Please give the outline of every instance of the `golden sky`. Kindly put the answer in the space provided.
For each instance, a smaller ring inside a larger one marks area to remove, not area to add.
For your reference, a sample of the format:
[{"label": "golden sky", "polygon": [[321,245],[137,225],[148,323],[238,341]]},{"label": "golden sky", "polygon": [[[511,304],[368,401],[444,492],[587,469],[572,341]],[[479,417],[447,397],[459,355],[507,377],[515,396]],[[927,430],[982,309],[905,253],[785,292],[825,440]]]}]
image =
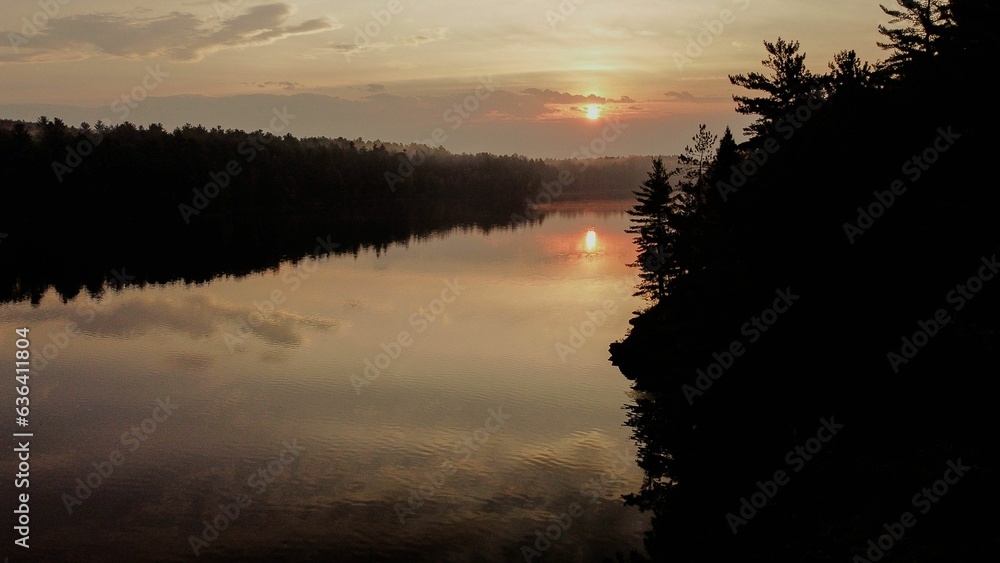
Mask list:
[{"label": "golden sky", "polygon": [[[852,48],[869,61],[881,59],[876,26],[886,21],[876,1],[866,0],[489,0],[285,0],[199,0],[164,2],[144,0],[38,0],[4,3],[0,49],[0,117],[35,118],[41,110],[68,120],[161,122],[169,127],[188,122],[251,129],[266,126],[271,108],[281,108],[282,100],[258,98],[260,108],[180,96],[321,95],[329,99],[298,96],[287,99],[290,114],[304,115],[287,126],[293,134],[376,138],[406,142],[428,138],[438,126],[450,134],[443,146],[457,152],[517,152],[531,156],[566,156],[602,133],[601,125],[617,118],[632,126],[605,150],[608,155],[675,153],[704,121],[718,133],[727,123],[740,130],[748,119],[733,113],[731,74],[758,70],[765,55],[762,40],[799,39],[811,68],[821,73],[837,51]],[[81,106],[88,111],[72,111],[64,106]]]}]

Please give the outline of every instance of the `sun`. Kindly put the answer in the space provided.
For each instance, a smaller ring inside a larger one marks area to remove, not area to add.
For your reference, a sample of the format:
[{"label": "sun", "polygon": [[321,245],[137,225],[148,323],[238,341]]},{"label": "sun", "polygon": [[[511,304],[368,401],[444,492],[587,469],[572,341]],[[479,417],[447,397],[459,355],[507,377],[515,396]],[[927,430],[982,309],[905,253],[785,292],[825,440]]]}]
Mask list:
[{"label": "sun", "polygon": [[596,120],[600,117],[601,109],[598,105],[592,104],[587,107],[587,118],[591,120]]}]

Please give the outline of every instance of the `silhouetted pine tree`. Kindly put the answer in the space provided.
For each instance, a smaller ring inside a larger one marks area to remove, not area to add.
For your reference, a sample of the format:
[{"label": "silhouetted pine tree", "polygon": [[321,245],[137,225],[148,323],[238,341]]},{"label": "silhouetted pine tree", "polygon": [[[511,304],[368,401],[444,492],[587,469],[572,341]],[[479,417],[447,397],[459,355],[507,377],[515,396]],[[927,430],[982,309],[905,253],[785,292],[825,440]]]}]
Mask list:
[{"label": "silhouetted pine tree", "polygon": [[724,133],[719,142],[719,145],[708,176],[709,183],[715,185],[715,182],[727,179],[731,173],[731,168],[738,165],[741,159],[738,147],[732,134],[730,127],[727,126]]},{"label": "silhouetted pine tree", "polygon": [[845,50],[836,54],[833,61],[828,65],[831,72],[826,77],[828,94],[833,95],[838,95],[842,97],[853,97],[865,90],[876,86],[876,75],[874,70],[868,62],[861,61],[854,50]]},{"label": "silhouetted pine tree", "polygon": [[752,90],[761,91],[767,95],[760,97],[732,96],[737,103],[736,111],[741,114],[760,115],[758,119],[744,130],[751,136],[763,136],[770,133],[776,122],[784,117],[787,113],[804,104],[820,85],[820,79],[805,67],[805,53],[799,54],[800,45],[798,41],[785,42],[780,36],[775,43],[764,41],[764,45],[770,56],[761,63],[773,71],[771,77],[756,72],[728,76],[731,83]]},{"label": "silhouetted pine tree", "polygon": [[718,137],[709,132],[706,124],[700,124],[698,133],[692,137],[692,145],[685,146],[684,152],[679,157],[680,164],[685,168],[684,175],[685,181],[680,185],[686,193],[693,195],[699,203],[704,202],[707,176],[711,170],[714,158],[714,150]]},{"label": "silhouetted pine tree", "polygon": [[674,259],[674,244],[677,234],[675,224],[688,206],[686,194],[679,190],[674,190],[670,184],[670,179],[678,170],[667,171],[660,157],[653,161],[653,168],[641,189],[635,192],[637,203],[628,213],[633,224],[626,232],[637,235],[633,240],[638,248],[637,260],[630,266],[640,268],[640,283],[635,295],[647,297],[657,301],[667,294],[669,280],[680,273],[681,269]]},{"label": "silhouetted pine tree", "polygon": [[898,76],[906,74],[906,69],[916,65],[926,64],[938,54],[940,44],[944,36],[950,34],[954,27],[950,3],[942,0],[896,0],[902,9],[891,9],[880,4],[881,9],[892,18],[888,25],[904,24],[904,27],[890,27],[880,24],[878,28],[879,33],[886,37],[886,41],[877,43],[879,47],[893,52],[881,66],[881,70],[890,76]]}]

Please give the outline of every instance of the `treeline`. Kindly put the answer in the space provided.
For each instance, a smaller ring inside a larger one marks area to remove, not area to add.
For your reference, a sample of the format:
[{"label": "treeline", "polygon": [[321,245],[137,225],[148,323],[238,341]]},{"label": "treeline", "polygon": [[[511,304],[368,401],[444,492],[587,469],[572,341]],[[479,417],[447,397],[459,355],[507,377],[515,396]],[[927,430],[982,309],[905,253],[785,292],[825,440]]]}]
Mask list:
[{"label": "treeline", "polygon": [[[1000,536],[983,518],[1000,499],[992,434],[995,406],[988,373],[1000,349],[1000,291],[992,267],[1000,242],[1000,198],[992,177],[995,129],[989,60],[1000,42],[995,24],[1000,6],[993,0],[898,0],[880,30],[888,58],[875,63],[861,62],[853,51],[840,52],[821,74],[811,71],[797,41],[766,42],[765,71],[731,76],[730,80],[750,93],[735,96],[739,112],[758,116],[747,132],[751,140],[738,146],[727,130],[720,138],[704,128],[695,135],[679,171],[657,162],[638,192],[632,231],[639,246],[640,293],[650,298],[651,307],[634,319],[627,338],[611,346],[612,358],[640,392],[629,416],[648,481],[629,501],[655,512],[646,547],[654,560],[699,561],[976,561],[994,552]],[[958,459],[971,470],[925,513],[912,501]],[[817,432],[831,416],[844,427],[830,442],[816,442]],[[892,538],[886,527],[909,510],[917,525]],[[821,444],[821,451],[795,453],[807,444]],[[779,469],[791,480],[772,487]]]},{"label": "treeline", "polygon": [[[386,205],[432,203],[443,213],[475,219],[482,209],[511,208],[534,190],[545,169],[542,161],[489,155],[452,155],[442,149],[414,152],[391,152],[381,145],[369,149],[344,140],[302,139],[269,133],[186,126],[168,131],[156,123],[145,128],[126,123],[113,127],[83,125],[76,129],[42,116],[34,136],[20,122],[0,132],[0,147],[5,185],[24,187],[7,193],[8,201],[22,206],[42,202],[100,213],[108,197],[146,219],[162,224],[202,222],[235,224],[261,213],[280,221],[282,212],[297,214],[317,208],[376,211]],[[212,203],[204,210],[191,203],[204,197]]]},{"label": "treeline", "polygon": [[358,146],[346,139],[299,139],[263,131],[249,132],[189,125],[168,131],[156,123],[147,127],[130,124],[69,127],[60,120],[41,117],[37,123],[5,122],[0,128],[0,228],[7,236],[0,245],[0,301],[38,298],[53,284],[65,299],[84,288],[95,292],[106,283],[118,283],[110,272],[126,267],[138,282],[203,281],[222,274],[240,275],[277,265],[283,259],[296,259],[314,251],[317,236],[339,242],[338,252],[357,252],[363,245],[381,249],[391,243],[460,225],[488,229],[512,223],[555,171],[540,161],[517,156],[451,154],[444,150],[412,145],[391,152],[382,145]]},{"label": "treeline", "polygon": [[[628,200],[634,198],[633,188],[645,179],[649,166],[649,156],[629,156],[627,157],[607,157],[603,158],[547,160],[545,162],[559,172],[565,171],[573,179],[564,186],[562,197],[568,200]],[[677,156],[663,157],[668,164],[677,164]]]},{"label": "treeline", "polygon": [[263,131],[248,132],[188,125],[168,131],[161,125],[137,126],[128,122],[115,126],[83,123],[77,127],[43,116],[35,122],[0,120],[0,232],[8,235],[0,249],[0,301],[38,298],[53,284],[64,298],[121,282],[109,273],[130,264],[139,282],[204,281],[221,274],[242,275],[311,253],[317,236],[332,236],[341,243],[337,252],[356,252],[365,245],[381,250],[391,243],[461,225],[489,229],[538,219],[545,214],[533,207],[553,201],[624,199],[632,195],[626,187],[644,175],[648,157],[545,161],[518,156],[453,154],[441,147],[339,138],[300,138]]}]

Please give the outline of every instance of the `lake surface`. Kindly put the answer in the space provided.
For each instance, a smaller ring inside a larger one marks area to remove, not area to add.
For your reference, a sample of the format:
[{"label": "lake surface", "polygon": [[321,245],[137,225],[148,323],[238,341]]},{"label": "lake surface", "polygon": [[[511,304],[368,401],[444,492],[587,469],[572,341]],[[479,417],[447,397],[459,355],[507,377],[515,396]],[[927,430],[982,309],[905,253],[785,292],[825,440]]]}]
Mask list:
[{"label": "lake surface", "polygon": [[[3,418],[7,432],[31,431],[31,559],[140,560],[201,560],[294,560],[525,561],[522,545],[539,551],[532,561],[594,561],[640,547],[649,517],[623,505],[620,496],[638,490],[642,481],[622,406],[631,403],[629,383],[608,361],[608,344],[625,336],[632,313],[644,303],[631,295],[636,279],[625,204],[565,204],[553,206],[542,224],[511,230],[456,230],[387,249],[284,263],[275,271],[200,285],[175,284],[133,287],[95,299],[84,294],[64,304],[51,290],[36,307],[26,303],[0,306],[5,335],[0,342],[3,357],[14,357],[14,327],[29,326],[33,353],[30,426],[24,429]],[[3,456],[4,475],[17,473],[12,456]]]}]

